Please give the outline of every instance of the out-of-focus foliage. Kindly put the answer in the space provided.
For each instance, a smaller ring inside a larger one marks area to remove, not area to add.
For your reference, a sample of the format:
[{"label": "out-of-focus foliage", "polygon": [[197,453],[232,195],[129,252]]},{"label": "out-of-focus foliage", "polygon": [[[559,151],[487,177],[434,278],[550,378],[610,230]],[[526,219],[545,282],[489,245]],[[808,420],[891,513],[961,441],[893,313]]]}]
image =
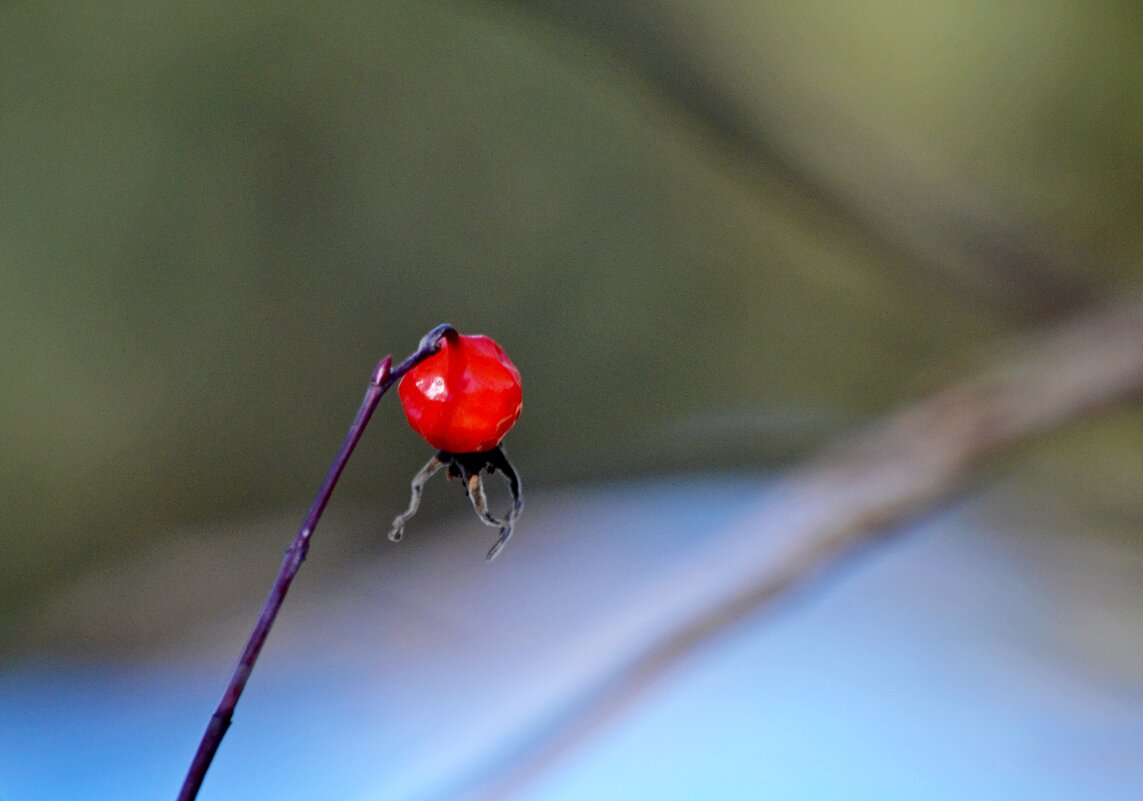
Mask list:
[{"label": "out-of-focus foliage", "polygon": [[[0,480],[5,508],[0,569],[0,618],[26,621],[39,592],[96,560],[186,526],[307,502],[349,421],[373,363],[386,352],[401,357],[438,321],[496,335],[525,374],[525,416],[507,444],[530,482],[787,461],[817,441],[942,379],[942,368],[974,360],[989,341],[1143,280],[1143,12],[1136,3],[771,3],[730,0],[681,6],[594,3],[282,4],[5,3],[0,9],[0,370]],[[1099,502],[1138,514],[1140,419],[1130,413],[1099,423],[1093,439],[1044,447],[1035,472],[1067,486],[1081,478]],[[337,498],[398,506],[425,452],[387,399]]]}]

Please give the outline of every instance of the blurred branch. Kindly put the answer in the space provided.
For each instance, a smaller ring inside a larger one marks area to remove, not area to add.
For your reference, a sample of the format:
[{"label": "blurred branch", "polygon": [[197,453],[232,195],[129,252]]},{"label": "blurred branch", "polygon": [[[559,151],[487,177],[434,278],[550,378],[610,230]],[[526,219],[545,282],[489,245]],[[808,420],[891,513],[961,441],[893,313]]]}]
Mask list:
[{"label": "blurred branch", "polygon": [[460,796],[475,799],[504,798],[519,790],[617,716],[677,663],[759,610],[765,608],[865,546],[882,539],[905,522],[929,510],[968,482],[988,459],[1109,406],[1143,398],[1143,302],[1115,304],[1080,316],[1019,346],[1017,354],[986,369],[981,374],[906,407],[867,430],[838,444],[783,479],[776,500],[789,513],[777,515],[797,543],[782,560],[747,578],[671,630],[607,678],[553,728],[476,781]]}]

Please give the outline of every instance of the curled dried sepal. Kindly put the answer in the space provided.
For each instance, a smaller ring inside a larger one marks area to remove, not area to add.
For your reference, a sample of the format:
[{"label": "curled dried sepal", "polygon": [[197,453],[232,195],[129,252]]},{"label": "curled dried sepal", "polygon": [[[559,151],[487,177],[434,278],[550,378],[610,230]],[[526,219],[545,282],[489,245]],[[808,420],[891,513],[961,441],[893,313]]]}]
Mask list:
[{"label": "curled dried sepal", "polygon": [[[425,483],[444,467],[448,468],[448,478],[460,480],[480,520],[487,525],[500,528],[500,536],[488,553],[487,560],[491,561],[500,553],[510,538],[516,521],[523,508],[522,486],[518,475],[501,447],[497,446],[491,450],[473,453],[455,454],[442,450],[437,452],[416,475],[411,483],[411,496],[409,505],[405,512],[395,518],[389,536],[390,541],[398,542],[402,539],[407,521],[416,514],[421,502]],[[500,472],[507,482],[512,498],[512,504],[503,517],[499,518],[489,512],[481,474],[484,470],[491,474]]]}]

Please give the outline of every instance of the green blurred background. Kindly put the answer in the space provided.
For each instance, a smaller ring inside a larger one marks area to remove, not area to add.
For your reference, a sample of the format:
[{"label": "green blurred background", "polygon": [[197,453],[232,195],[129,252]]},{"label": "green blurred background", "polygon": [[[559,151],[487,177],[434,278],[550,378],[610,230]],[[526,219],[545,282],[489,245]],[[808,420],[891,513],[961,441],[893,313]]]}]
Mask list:
[{"label": "green blurred background", "polygon": [[[1136,291],[1143,277],[1143,7],[1134,2],[727,2],[615,4],[589,1],[553,3],[4,3],[0,8],[0,371],[0,482],[5,510],[0,536],[0,647],[122,645],[131,627],[54,635],[50,599],[142,549],[228,527],[230,559],[262,565],[255,581],[234,567],[234,583],[259,595],[351,419],[373,364],[387,352],[401,358],[438,321],[496,337],[525,374],[526,413],[507,443],[529,486],[791,463],[821,442],[995,355],[995,342],[1059,318],[1097,297]],[[1143,515],[1143,419],[1127,409],[1025,451],[1013,468],[1138,532]],[[375,550],[429,449],[408,431],[393,399],[386,399],[333,503],[377,518],[376,538],[333,536],[322,557]],[[195,579],[175,562],[168,591]],[[283,525],[240,525],[272,516]]]}]

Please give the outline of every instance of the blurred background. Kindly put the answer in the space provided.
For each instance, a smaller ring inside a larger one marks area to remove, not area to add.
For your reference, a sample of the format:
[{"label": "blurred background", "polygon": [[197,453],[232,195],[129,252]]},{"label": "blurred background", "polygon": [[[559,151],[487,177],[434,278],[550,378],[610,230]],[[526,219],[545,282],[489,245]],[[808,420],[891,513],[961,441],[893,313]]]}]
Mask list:
[{"label": "blurred background", "polygon": [[[524,477],[529,506],[504,557],[485,567],[491,531],[474,522],[458,487],[433,486],[399,549],[383,537],[428,451],[387,398],[350,466],[201,798],[442,798],[510,754],[649,628],[615,628],[687,576],[688,559],[744,529],[766,530],[766,478],[862,423],[969,371],[1023,336],[1102,298],[1136,293],[1143,279],[1143,9],[1134,2],[719,2],[582,2],[144,4],[4,3],[0,8],[0,365],[5,377],[0,416],[0,798],[171,798],[280,561],[382,355],[404,356],[439,321],[496,337],[525,375],[525,414],[505,444]],[[1043,798],[1135,798],[1143,780],[1143,416],[1137,406],[1108,413],[1027,447],[983,477],[970,497],[777,620],[764,617],[643,702],[640,715],[525,797],[896,797],[1007,798],[1030,786]],[[316,750],[295,766],[297,742]]]}]

